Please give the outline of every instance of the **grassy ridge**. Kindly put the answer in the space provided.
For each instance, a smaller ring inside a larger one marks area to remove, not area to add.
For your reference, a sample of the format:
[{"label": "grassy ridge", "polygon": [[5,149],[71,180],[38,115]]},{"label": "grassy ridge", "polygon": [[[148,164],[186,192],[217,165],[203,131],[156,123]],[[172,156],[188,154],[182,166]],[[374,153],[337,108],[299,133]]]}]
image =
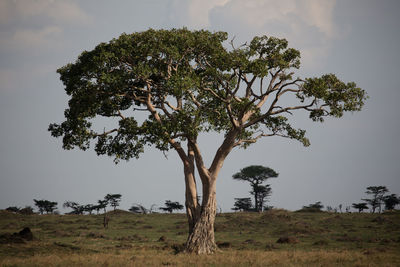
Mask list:
[{"label": "grassy ridge", "polygon": [[[215,227],[216,240],[222,250],[215,255],[197,256],[178,253],[187,237],[187,222],[184,214],[158,214],[138,215],[122,211],[110,212],[109,229],[102,228],[102,215],[37,215],[25,216],[2,211],[0,215],[0,251],[0,266],[7,266],[145,266],[160,266],[164,265],[183,266],[263,266],[267,265],[284,266],[400,266],[400,212],[380,214],[354,213],[350,214],[290,212],[283,210],[273,210],[263,213],[234,213],[218,214]],[[23,227],[31,227],[35,240],[17,243],[6,239],[4,235],[20,231]],[[289,241],[289,243],[277,243],[278,239]]]}]

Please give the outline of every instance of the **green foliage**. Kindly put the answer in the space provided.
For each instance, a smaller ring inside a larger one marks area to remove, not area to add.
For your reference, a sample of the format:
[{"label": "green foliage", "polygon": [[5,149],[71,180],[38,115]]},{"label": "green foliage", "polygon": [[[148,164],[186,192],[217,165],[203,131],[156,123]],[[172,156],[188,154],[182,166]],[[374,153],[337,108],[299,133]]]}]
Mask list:
[{"label": "green foliage", "polygon": [[[354,82],[344,83],[332,74],[306,79],[294,78],[294,70],[300,68],[300,51],[289,47],[287,40],[266,36],[254,37],[250,43],[229,50],[223,46],[228,37],[226,32],[191,31],[185,28],[168,30],[150,30],[129,34],[123,34],[107,43],[101,43],[91,51],[84,51],[75,62],[58,69],[61,79],[70,98],[65,114],[65,121],[59,124],[50,124],[49,129],[53,137],[62,137],[64,150],[76,147],[85,150],[94,142],[96,154],[114,157],[115,162],[139,157],[147,145],[154,145],[157,149],[165,151],[171,148],[171,140],[180,141],[195,140],[200,133],[211,131],[226,133],[234,129],[238,130],[236,145],[245,148],[262,136],[280,136],[298,140],[307,147],[310,142],[305,136],[305,131],[291,126],[286,115],[298,109],[308,112],[311,119],[322,122],[325,116],[341,117],[345,111],[357,111],[361,109],[367,96]],[[283,94],[295,94],[300,101],[299,105],[283,107],[278,105],[279,100]],[[118,120],[115,128],[107,129],[96,124],[101,116]],[[267,98],[272,100],[266,103]]]},{"label": "green foliage", "polygon": [[[354,82],[345,83],[341,81],[333,74],[328,74],[318,78],[308,78],[302,86],[302,91],[297,94],[297,96],[302,102],[306,98],[315,97],[317,101],[324,101],[320,109],[315,109],[310,112],[310,118],[315,121],[323,121],[323,116],[342,117],[345,111],[360,111],[366,98],[365,93],[362,89],[358,88]],[[323,108],[327,106],[328,110],[321,109]]]}]

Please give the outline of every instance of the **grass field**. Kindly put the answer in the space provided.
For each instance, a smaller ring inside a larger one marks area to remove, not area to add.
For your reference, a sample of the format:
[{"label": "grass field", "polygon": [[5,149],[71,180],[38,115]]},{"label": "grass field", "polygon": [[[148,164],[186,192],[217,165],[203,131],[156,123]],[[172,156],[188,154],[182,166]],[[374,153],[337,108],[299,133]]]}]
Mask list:
[{"label": "grass field", "polygon": [[[187,222],[184,214],[157,214],[139,215],[122,211],[110,212],[109,229],[103,229],[101,215],[20,215],[0,210],[0,266],[400,266],[400,212],[393,212],[381,214],[353,213],[342,214],[321,212],[311,213],[280,210],[271,210],[263,213],[230,213],[218,214],[215,227],[216,241],[220,248],[219,252],[213,255],[189,255],[180,252],[187,236]],[[32,241],[13,239],[10,234],[21,231],[25,227],[30,227],[34,237]],[[280,238],[284,243],[277,243]]]}]

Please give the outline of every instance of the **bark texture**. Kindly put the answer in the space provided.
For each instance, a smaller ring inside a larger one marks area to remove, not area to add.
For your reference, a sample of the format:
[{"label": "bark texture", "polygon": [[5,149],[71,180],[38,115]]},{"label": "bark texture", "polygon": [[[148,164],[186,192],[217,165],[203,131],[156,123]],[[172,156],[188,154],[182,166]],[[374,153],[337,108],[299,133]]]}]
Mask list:
[{"label": "bark texture", "polygon": [[193,230],[189,234],[189,236],[186,245],[186,252],[190,253],[203,254],[210,254],[214,253],[218,249],[215,243],[214,230],[214,225],[216,213],[216,198],[215,181],[207,186],[203,185],[203,193],[207,192],[207,196],[204,196],[200,215],[198,219],[195,223]]}]

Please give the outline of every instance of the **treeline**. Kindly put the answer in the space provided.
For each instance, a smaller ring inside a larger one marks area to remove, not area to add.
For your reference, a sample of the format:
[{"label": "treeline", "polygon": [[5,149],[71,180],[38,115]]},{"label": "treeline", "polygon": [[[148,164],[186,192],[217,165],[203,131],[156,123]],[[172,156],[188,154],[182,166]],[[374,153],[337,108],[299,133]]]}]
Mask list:
[{"label": "treeline", "polygon": [[[326,206],[326,211],[331,212],[338,212],[342,213],[344,208],[345,212],[351,212],[351,208],[355,209],[359,213],[369,209],[372,214],[376,212],[381,213],[383,206],[385,211],[389,211],[394,210],[396,206],[400,204],[400,197],[395,194],[389,194],[389,189],[385,186],[369,186],[365,192],[371,198],[366,198],[360,199],[365,202],[352,203],[352,205],[344,207],[341,203],[338,207]],[[304,207],[300,211],[314,212],[315,211],[321,211],[325,206],[319,201]]]},{"label": "treeline", "polygon": [[[266,205],[272,193],[272,189],[270,184],[264,184],[268,179],[277,177],[280,175],[271,168],[258,165],[252,165],[242,169],[231,177],[235,180],[245,181],[250,184],[251,190],[249,193],[253,196],[254,204],[251,197],[235,198],[234,206],[231,210],[238,211],[252,211],[261,212],[274,207]],[[385,186],[369,186],[365,192],[371,198],[362,198],[363,202],[354,203],[350,206],[337,205],[339,207],[326,206],[326,211],[331,212],[351,212],[351,207],[359,212],[370,209],[371,213],[381,212],[383,205],[385,210],[393,210],[396,206],[400,204],[400,197],[395,194],[389,194],[389,189]],[[63,202],[63,207],[73,209],[68,214],[93,214],[93,212],[100,213],[98,212],[103,211],[105,215],[107,206],[112,206],[114,212],[120,204],[122,196],[121,194],[107,194],[103,199],[98,200],[96,204],[88,204],[82,205],[76,202],[70,201]],[[129,209],[130,212],[143,214],[154,213],[158,210],[171,213],[176,210],[181,210],[185,207],[177,201],[165,200],[165,206],[157,209],[154,203],[149,209],[140,204],[133,204]],[[34,203],[40,214],[48,214],[57,213],[57,202],[45,200],[38,200],[34,199]],[[298,211],[313,212],[318,212],[323,210],[324,206],[320,201],[304,206]],[[7,208],[6,210],[23,214],[34,214],[33,207],[27,206],[25,208],[11,207]],[[200,205],[200,198],[198,202]]]},{"label": "treeline", "polygon": [[[95,211],[98,215],[101,211],[106,214],[108,205],[112,207],[114,211],[120,204],[122,198],[122,194],[108,194],[102,199],[98,200],[96,204],[88,204],[82,205],[76,202],[72,201],[65,201],[63,204],[63,208],[68,208],[73,210],[65,214],[81,215],[86,214],[92,215]],[[59,214],[57,204],[58,206],[58,202],[51,201],[42,199],[42,200],[33,199],[35,205],[39,214]],[[177,201],[165,200],[165,207],[158,208],[158,210],[171,213],[176,210],[181,210],[185,207]],[[156,205],[154,204],[148,209],[140,204],[134,204],[129,208],[129,212],[146,214],[151,213],[156,213]],[[21,208],[14,206],[6,208],[7,211],[26,215],[30,215],[35,213],[33,208],[30,206],[26,206],[25,208]]]}]

